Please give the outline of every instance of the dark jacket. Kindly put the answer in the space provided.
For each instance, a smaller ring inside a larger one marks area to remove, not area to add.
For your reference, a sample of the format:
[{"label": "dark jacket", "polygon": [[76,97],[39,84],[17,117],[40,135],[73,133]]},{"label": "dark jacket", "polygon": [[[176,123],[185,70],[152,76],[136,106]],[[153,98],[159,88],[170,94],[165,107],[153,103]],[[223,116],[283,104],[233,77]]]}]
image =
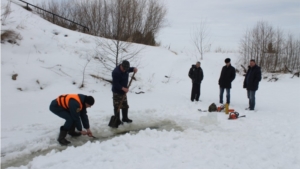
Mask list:
[{"label": "dark jacket", "polygon": [[134,67],[129,68],[126,72],[122,72],[120,68],[120,65],[118,66],[113,70],[112,75],[112,90],[114,93],[123,94],[124,94],[124,90],[123,92],[122,87],[123,87],[127,88],[129,75],[130,72],[133,72],[134,68]]},{"label": "dark jacket", "polygon": [[202,81],[204,77],[202,68],[201,67],[197,68],[196,65],[192,65],[192,67],[190,68],[188,76],[191,78],[193,83],[195,83],[200,84]]},{"label": "dark jacket", "polygon": [[254,91],[258,90],[259,83],[261,80],[261,68],[259,66],[255,65],[255,66],[251,68],[249,65],[249,68],[247,72],[244,80],[244,85],[242,86],[248,90],[254,90]]},{"label": "dark jacket", "polygon": [[222,69],[219,80],[218,84],[219,84],[221,88],[231,88],[231,82],[235,79],[236,73],[235,68],[233,66],[229,65],[227,68],[226,64]]},{"label": "dark jacket", "polygon": [[51,102],[50,109],[52,111],[59,112],[63,111],[67,111],[70,113],[71,117],[73,120],[78,131],[82,131],[82,123],[85,129],[89,129],[89,120],[87,114],[86,107],[84,103],[84,102],[86,95],[80,94],[78,94],[83,107],[81,111],[77,112],[80,107],[80,103],[74,99],[70,99],[69,102],[69,109],[64,109],[63,107],[59,106],[56,99]]}]

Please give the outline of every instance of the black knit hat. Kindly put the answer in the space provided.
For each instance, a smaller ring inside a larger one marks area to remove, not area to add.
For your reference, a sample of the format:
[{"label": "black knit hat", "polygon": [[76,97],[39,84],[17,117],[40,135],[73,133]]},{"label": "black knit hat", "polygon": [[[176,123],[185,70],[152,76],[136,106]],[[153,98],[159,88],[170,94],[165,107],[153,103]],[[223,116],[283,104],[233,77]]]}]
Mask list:
[{"label": "black knit hat", "polygon": [[231,61],[230,58],[226,58],[225,61],[225,63],[229,63]]},{"label": "black knit hat", "polygon": [[126,60],[125,59],[122,63],[122,66],[126,72],[130,67],[130,63]]},{"label": "black knit hat", "polygon": [[93,105],[95,101],[93,97],[91,96],[87,96],[86,95],[85,100],[84,102],[92,106]]}]

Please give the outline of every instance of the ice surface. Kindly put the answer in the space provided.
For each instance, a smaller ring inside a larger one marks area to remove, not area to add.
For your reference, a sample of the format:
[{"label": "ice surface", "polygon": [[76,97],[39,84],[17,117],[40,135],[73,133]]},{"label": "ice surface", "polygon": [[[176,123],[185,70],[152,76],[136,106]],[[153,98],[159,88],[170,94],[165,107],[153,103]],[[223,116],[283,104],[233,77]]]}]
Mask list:
[{"label": "ice surface", "polygon": [[[204,73],[204,79],[201,85],[201,102],[195,103],[190,102],[191,81],[187,76],[189,68],[196,62],[195,55],[179,50],[176,54],[164,47],[145,47],[139,58],[141,63],[137,66],[139,70],[128,97],[130,107],[128,116],[133,120],[133,124],[126,124],[116,129],[112,129],[107,126],[113,112],[111,86],[106,82],[92,78],[89,74],[105,75],[96,59],[92,60],[86,71],[85,82],[86,86],[80,90],[79,86],[82,79],[82,71],[88,55],[92,55],[95,50],[95,37],[65,29],[52,24],[12,3],[12,13],[8,24],[2,25],[2,29],[12,29],[21,34],[23,38],[17,46],[7,43],[1,45],[1,168],[44,169],[87,168],[91,169],[106,168],[141,168],[145,169],[162,168],[198,168],[213,169],[217,168],[232,169],[248,169],[259,168],[278,169],[282,168],[297,169],[300,165],[300,133],[299,122],[300,116],[298,107],[300,92],[300,78],[291,79],[289,74],[279,76],[278,82],[269,82],[262,80],[256,95],[256,112],[244,111],[248,104],[246,92],[242,87],[244,77],[238,74],[232,84],[230,107],[248,117],[235,120],[228,120],[228,115],[221,113],[200,112],[198,109],[206,110],[211,103],[217,103],[219,95],[218,80],[225,58],[231,57],[233,67],[240,68],[237,64],[239,53],[207,53],[201,63]],[[68,147],[61,147],[56,141],[60,126],[65,122],[49,111],[50,102],[62,93],[80,93],[94,96],[96,101],[94,106],[88,110],[92,133],[100,140],[96,140],[83,136],[78,139],[67,137],[73,144]],[[18,74],[17,80],[10,79],[14,73]],[[176,35],[165,34],[164,38],[168,39]],[[141,91],[146,92],[142,94],[134,94]],[[2,5],[8,1],[2,0]],[[144,45],[134,45],[138,48]],[[56,36],[53,32],[60,32]]]}]

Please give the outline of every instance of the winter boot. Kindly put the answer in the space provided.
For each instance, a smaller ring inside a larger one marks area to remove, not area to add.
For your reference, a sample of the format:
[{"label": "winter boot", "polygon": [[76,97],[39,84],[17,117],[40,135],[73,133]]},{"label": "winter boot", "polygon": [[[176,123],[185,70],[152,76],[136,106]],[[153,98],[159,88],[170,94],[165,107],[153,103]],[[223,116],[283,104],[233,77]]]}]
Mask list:
[{"label": "winter boot", "polygon": [[76,137],[81,136],[81,133],[80,132],[76,132],[75,129],[75,124],[73,124],[71,128],[68,132],[68,134],[72,136],[72,137]]},{"label": "winter boot", "polygon": [[117,110],[114,110],[115,117],[117,118],[117,122],[118,126],[121,125],[123,125],[123,123],[120,119],[120,113],[117,112]]},{"label": "winter boot", "polygon": [[132,120],[128,118],[128,109],[122,109],[122,120],[123,122],[132,123]]},{"label": "winter boot", "polygon": [[66,129],[65,131],[62,125],[60,128],[60,131],[59,136],[57,140],[61,145],[67,145],[71,143],[72,142],[70,142],[64,138],[66,137],[68,131]]}]

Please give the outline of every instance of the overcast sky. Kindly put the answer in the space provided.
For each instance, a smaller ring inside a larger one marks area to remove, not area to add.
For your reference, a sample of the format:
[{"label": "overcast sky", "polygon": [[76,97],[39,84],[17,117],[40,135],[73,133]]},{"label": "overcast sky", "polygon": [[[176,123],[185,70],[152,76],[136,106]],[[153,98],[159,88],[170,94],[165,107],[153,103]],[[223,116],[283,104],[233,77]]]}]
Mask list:
[{"label": "overcast sky", "polygon": [[207,1],[195,0],[164,0],[168,8],[167,23],[168,27],[163,28],[158,37],[158,40],[161,41],[162,45],[171,45],[171,48],[180,49],[178,50],[189,48],[191,47],[191,38],[190,36],[192,28],[199,23],[203,19],[207,21],[207,26],[210,30],[212,46],[213,50],[219,46],[225,49],[237,49],[240,41],[246,30],[254,27],[258,21],[266,21],[275,28],[279,27],[286,32],[291,32],[300,39],[300,0],[211,0]]}]

